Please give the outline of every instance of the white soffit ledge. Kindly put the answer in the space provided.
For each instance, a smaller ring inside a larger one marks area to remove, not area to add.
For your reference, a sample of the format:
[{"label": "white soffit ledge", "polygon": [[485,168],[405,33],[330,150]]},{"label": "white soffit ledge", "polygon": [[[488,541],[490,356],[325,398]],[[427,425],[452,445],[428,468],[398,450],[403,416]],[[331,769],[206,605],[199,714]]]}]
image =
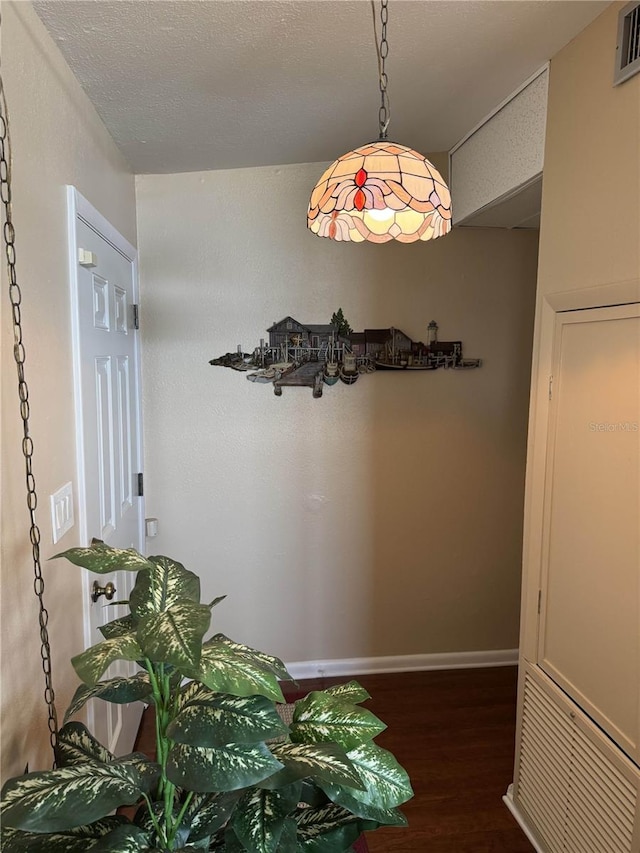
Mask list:
[{"label": "white soffit ledge", "polygon": [[453,200],[454,224],[460,224],[499,200],[513,198],[519,188],[528,187],[543,171],[548,85],[548,64],[530,78],[450,151],[450,182]]},{"label": "white soffit ledge", "polygon": [[540,226],[540,220],[542,193],[542,175],[538,175],[532,180],[492,202],[485,207],[467,217],[463,223],[458,223],[463,227],[485,227],[538,230]]}]

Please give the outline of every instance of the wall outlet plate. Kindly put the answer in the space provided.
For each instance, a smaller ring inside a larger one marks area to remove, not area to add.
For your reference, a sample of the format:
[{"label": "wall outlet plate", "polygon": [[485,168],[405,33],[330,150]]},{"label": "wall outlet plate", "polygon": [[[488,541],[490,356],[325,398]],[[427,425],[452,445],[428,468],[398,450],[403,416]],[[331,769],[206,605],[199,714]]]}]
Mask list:
[{"label": "wall outlet plate", "polygon": [[69,530],[74,526],[73,487],[70,481],[50,496],[53,544],[57,543],[62,537]]}]

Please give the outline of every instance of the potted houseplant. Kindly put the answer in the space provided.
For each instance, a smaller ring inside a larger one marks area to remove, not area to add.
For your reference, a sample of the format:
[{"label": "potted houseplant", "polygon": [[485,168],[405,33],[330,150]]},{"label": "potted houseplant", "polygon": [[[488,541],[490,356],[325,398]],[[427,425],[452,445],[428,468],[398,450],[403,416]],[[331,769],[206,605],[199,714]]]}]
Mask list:
[{"label": "potted houseplant", "polygon": [[[279,682],[291,678],[280,660],[216,634],[208,638],[212,609],[221,599],[201,604],[199,578],[179,563],[163,556],[145,558],[133,550],[117,550],[95,540],[89,548],[72,548],[59,556],[100,575],[122,569],[138,573],[128,604],[130,613],[101,627],[104,640],[71,660],[81,680],[59,733],[55,770],[29,773],[7,781],[2,791],[2,848],[5,853],[105,853],[129,853],[183,851],[222,853],[337,853],[348,850],[364,829],[407,824],[398,806],[413,796],[408,776],[392,755],[372,741],[386,726],[359,704],[369,696],[356,682],[309,694],[295,703],[292,722],[287,726],[277,711],[284,699]],[[118,759],[106,750],[82,724],[71,719],[91,697],[114,703],[142,701],[155,707],[156,759],[135,753]],[[110,664],[117,659],[138,662],[141,671],[128,678],[102,678]],[[122,805],[138,806],[133,819],[111,813]]]}]

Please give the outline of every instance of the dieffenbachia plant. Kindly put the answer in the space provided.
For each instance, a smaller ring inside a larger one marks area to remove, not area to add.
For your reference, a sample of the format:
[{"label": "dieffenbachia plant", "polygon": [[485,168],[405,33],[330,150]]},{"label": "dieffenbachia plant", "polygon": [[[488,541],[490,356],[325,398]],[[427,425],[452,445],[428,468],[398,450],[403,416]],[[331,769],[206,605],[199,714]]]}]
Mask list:
[{"label": "dieffenbachia plant", "polygon": [[[296,703],[291,725],[284,724],[276,706],[284,701],[279,681],[291,679],[281,660],[216,634],[207,639],[212,609],[221,599],[201,604],[199,577],[165,556],[145,558],[133,550],[118,550],[96,541],[88,548],[72,548],[59,556],[100,575],[122,569],[138,573],[128,602],[130,613],[101,627],[104,640],[71,660],[81,681],[60,729],[56,770],[28,773],[7,782],[2,791],[2,850],[6,853],[132,853],[178,851],[225,853],[344,853],[364,830],[407,824],[398,806],[413,796],[408,776],[392,755],[372,741],[386,726],[358,704],[370,697],[356,681],[310,694]],[[96,740],[82,723],[69,720],[92,698],[122,704],[138,700],[155,706],[156,761],[137,752],[118,759]],[[115,660],[136,661],[141,669],[133,677],[101,678]],[[133,820],[111,813],[122,805],[138,805]]]}]

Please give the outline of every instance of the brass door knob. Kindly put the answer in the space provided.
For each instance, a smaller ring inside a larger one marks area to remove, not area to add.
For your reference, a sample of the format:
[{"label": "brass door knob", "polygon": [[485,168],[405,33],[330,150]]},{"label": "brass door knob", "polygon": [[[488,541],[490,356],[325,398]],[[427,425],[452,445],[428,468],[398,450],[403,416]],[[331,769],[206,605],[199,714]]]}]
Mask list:
[{"label": "brass door knob", "polygon": [[90,597],[95,604],[103,594],[108,601],[112,600],[116,592],[116,589],[113,583],[109,581],[103,588],[96,579],[93,584],[93,591]]}]

